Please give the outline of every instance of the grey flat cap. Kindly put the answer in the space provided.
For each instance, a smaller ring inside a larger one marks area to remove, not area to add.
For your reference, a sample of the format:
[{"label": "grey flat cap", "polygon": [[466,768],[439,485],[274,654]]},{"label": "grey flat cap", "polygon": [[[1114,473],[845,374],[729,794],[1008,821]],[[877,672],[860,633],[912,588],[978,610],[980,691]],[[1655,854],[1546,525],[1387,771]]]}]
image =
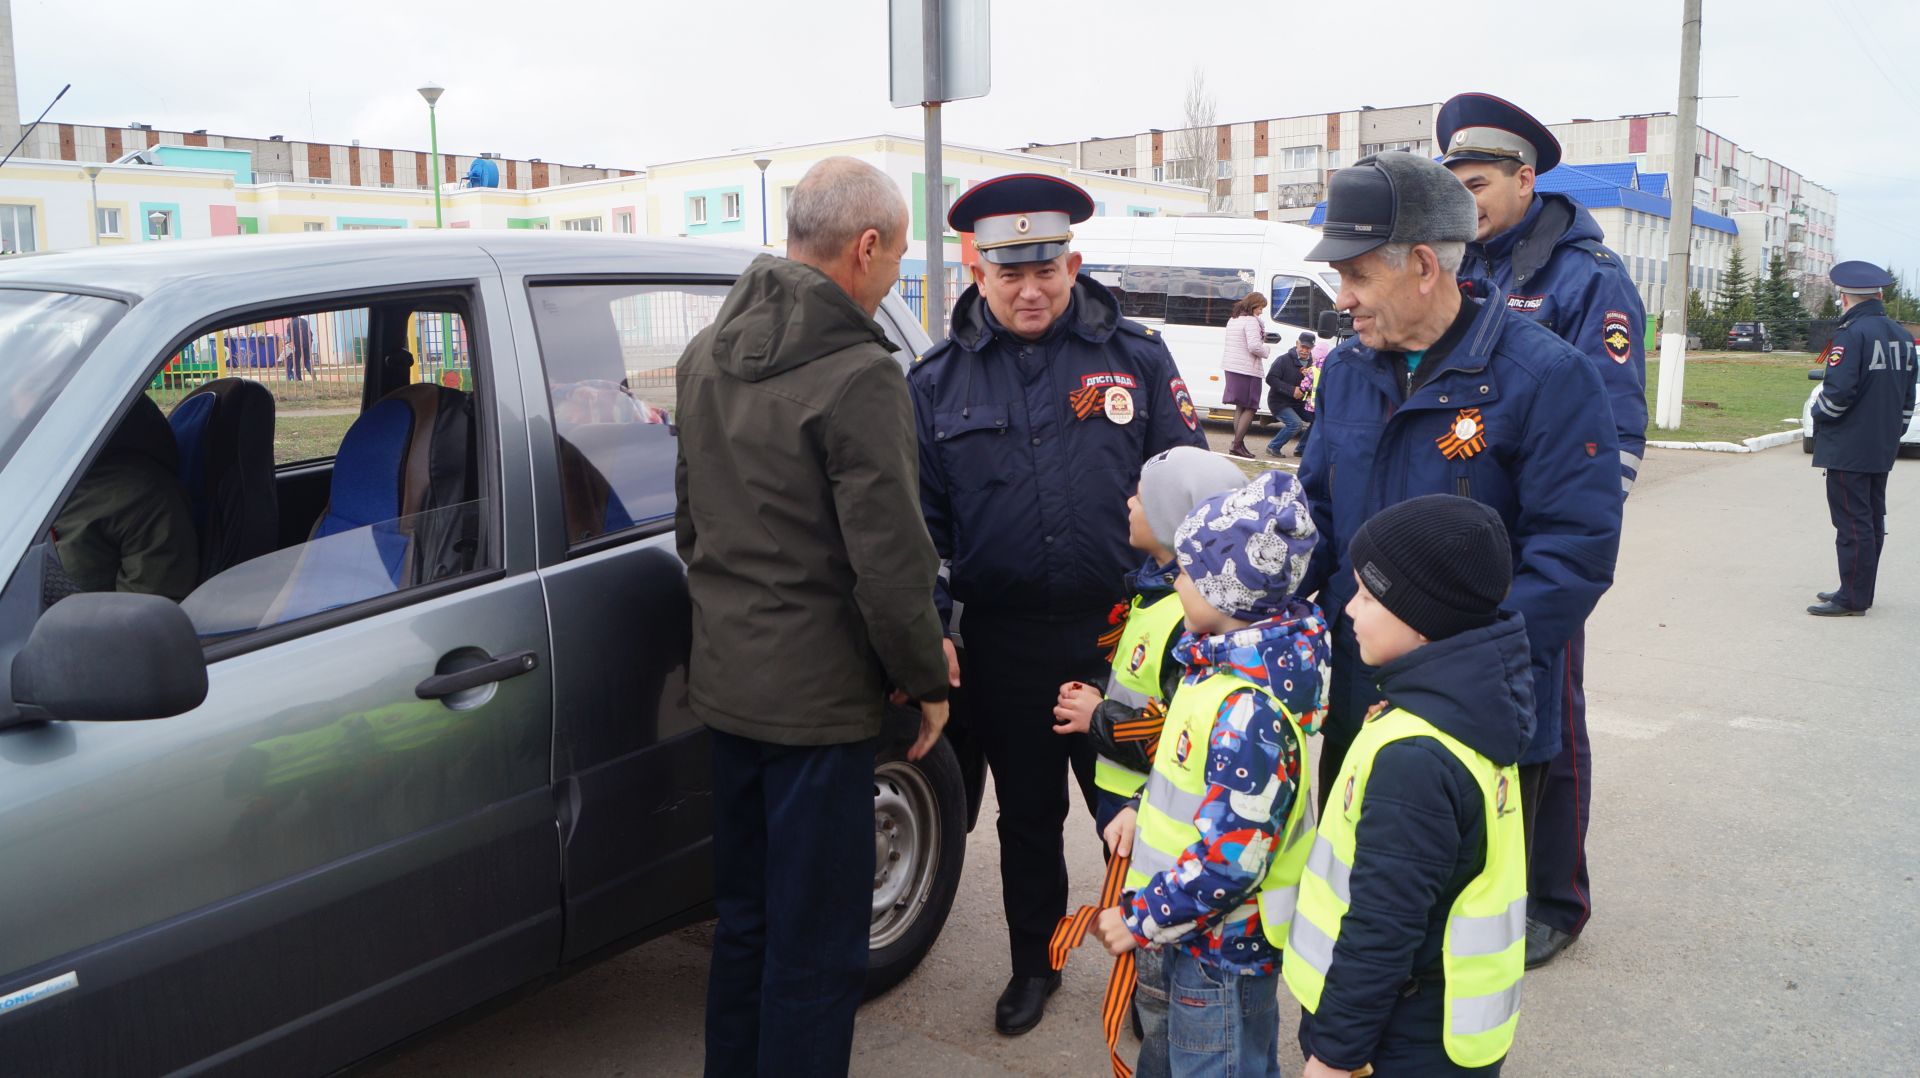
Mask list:
[{"label": "grey flat cap", "polygon": [[1399,150],[1367,156],[1351,167],[1338,171],[1331,180],[1323,236],[1306,257],[1313,261],[1338,262],[1355,258],[1388,243],[1470,242],[1477,236],[1478,211],[1473,196],[1445,166],[1420,155]]}]

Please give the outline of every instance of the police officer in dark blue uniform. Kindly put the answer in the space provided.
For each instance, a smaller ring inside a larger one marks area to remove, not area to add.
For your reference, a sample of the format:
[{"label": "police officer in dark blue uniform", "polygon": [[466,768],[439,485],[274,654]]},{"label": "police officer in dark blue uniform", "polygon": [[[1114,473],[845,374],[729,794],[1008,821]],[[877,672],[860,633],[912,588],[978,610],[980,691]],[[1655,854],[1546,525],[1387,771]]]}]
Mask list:
[{"label": "police officer in dark blue uniform", "polygon": [[[1477,235],[1462,263],[1461,278],[1484,280],[1509,309],[1547,327],[1591,360],[1605,387],[1619,445],[1622,498],[1632,489],[1643,456],[1648,415],[1645,395],[1644,306],[1619,257],[1602,244],[1602,232],[1590,213],[1564,194],[1535,192],[1535,179],[1558,165],[1562,149],[1547,127],[1519,107],[1492,95],[1465,92],[1450,99],[1439,111],[1436,133],[1446,151],[1443,161],[1474,195],[1479,215]],[[1584,628],[1569,640],[1566,660],[1571,675],[1559,689],[1559,752],[1548,757],[1543,730],[1520,759],[1525,805],[1530,816],[1528,967],[1546,964],[1577,937],[1592,913],[1585,848],[1592,786],[1584,691]]]},{"label": "police officer in dark blue uniform", "polygon": [[1013,975],[996,1008],[996,1029],[1021,1034],[1037,1025],[1059,980],[1048,961],[1047,941],[1069,898],[1063,843],[1069,763],[1092,805],[1092,751],[1084,736],[1053,733],[1052,709],[1062,682],[1099,679],[1108,664],[1100,643],[1136,555],[1128,549],[1127,505],[1145,459],[1180,444],[1205,447],[1196,410],[1159,333],[1122,317],[1112,293],[1079,271],[1081,256],[1069,252],[1070,225],[1094,214],[1091,197],[1070,182],[1044,175],[1011,175],[980,184],[956,201],[947,219],[955,230],[972,233],[980,261],[953,311],[950,337],[933,348],[908,375],[918,423],[922,508],[945,570],[935,598],[952,636],[963,638],[967,720],[985,753],[998,799],[1003,893]]},{"label": "police officer in dark blue uniform", "polygon": [[1884,269],[1861,260],[1838,263],[1829,275],[1842,297],[1844,315],[1822,357],[1826,375],[1814,405],[1814,467],[1826,469],[1827,502],[1836,532],[1840,587],[1820,594],[1807,613],[1825,617],[1862,616],[1873,604],[1878,563],[1885,543],[1886,481],[1915,407],[1916,375],[1914,336],[1886,315],[1880,291],[1894,282]]}]

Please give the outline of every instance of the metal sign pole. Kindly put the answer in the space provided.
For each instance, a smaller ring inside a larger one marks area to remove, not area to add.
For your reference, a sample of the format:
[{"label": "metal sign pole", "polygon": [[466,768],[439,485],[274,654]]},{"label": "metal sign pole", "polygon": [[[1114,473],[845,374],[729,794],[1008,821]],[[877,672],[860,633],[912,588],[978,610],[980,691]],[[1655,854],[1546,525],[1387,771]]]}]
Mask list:
[{"label": "metal sign pole", "polygon": [[924,133],[925,177],[926,283],[923,293],[925,308],[924,325],[935,343],[946,338],[945,212],[941,133],[941,105],[944,95],[941,43],[941,0],[922,0],[922,39],[924,62]]}]

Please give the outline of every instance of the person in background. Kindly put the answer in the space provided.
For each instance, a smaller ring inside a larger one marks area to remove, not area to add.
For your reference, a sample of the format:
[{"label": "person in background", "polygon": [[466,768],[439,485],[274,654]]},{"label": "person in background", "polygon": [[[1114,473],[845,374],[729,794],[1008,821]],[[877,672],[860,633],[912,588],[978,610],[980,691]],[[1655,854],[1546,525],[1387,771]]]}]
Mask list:
[{"label": "person in background", "polygon": [[313,333],[304,316],[296,315],[288,318],[288,340],[285,353],[286,375],[287,380],[302,380],[302,370],[309,376],[313,374]]},{"label": "person in background", "polygon": [[73,588],[82,591],[121,591],[159,595],[179,602],[198,584],[200,545],[179,468],[179,453],[172,429],[156,404],[143,393],[123,417],[56,517],[53,526],[54,552]]},{"label": "person in background", "polygon": [[1299,336],[1295,347],[1283,353],[1276,359],[1266,375],[1269,410],[1281,425],[1281,429],[1266,446],[1268,456],[1280,457],[1287,443],[1297,435],[1301,436],[1301,443],[1296,449],[1296,457],[1304,452],[1305,439],[1303,432],[1312,421],[1308,411],[1312,388],[1315,334],[1303,331]]},{"label": "person in background", "polygon": [[1233,441],[1227,452],[1236,457],[1254,459],[1254,454],[1244,445],[1244,438],[1251,425],[1260,403],[1260,387],[1265,371],[1264,361],[1269,353],[1260,316],[1266,305],[1265,295],[1253,291],[1233,305],[1225,330],[1222,363],[1225,382],[1224,403],[1236,409],[1233,421]]}]

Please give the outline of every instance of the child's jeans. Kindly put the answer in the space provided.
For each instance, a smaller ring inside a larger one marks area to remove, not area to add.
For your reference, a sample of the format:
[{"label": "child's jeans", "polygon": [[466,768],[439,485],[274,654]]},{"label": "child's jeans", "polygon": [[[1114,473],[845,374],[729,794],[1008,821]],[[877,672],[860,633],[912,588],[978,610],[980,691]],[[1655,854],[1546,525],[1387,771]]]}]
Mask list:
[{"label": "child's jeans", "polygon": [[1134,1072],[1135,1078],[1167,1078],[1171,1075],[1168,1042],[1168,991],[1166,961],[1169,952],[1163,949],[1136,949],[1136,982],[1134,1006],[1142,1034],[1141,1044]]},{"label": "child's jeans", "polygon": [[1278,976],[1241,976],[1193,957],[1184,947],[1171,947],[1164,950],[1169,996],[1168,1038],[1170,1073],[1177,1078],[1278,1078]]}]

